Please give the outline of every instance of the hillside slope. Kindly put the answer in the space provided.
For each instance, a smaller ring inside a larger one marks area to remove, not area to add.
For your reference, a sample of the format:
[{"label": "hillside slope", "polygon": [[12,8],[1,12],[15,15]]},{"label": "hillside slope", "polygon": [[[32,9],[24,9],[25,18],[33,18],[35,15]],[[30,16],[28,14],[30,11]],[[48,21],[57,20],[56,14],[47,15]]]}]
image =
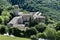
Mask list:
[{"label": "hillside slope", "polygon": [[60,21],[60,0],[9,0],[9,2],[13,5],[17,4],[21,7],[19,8],[22,8],[29,11],[39,11],[50,17],[51,19],[56,21]]}]

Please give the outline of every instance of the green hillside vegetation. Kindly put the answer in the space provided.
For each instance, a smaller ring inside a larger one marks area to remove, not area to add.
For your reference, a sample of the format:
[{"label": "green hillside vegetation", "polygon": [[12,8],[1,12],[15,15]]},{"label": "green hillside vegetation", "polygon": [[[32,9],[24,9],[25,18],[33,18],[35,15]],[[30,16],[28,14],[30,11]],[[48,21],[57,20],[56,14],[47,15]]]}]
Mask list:
[{"label": "green hillside vegetation", "polygon": [[39,11],[43,13],[45,15],[49,16],[51,20],[58,21],[60,21],[60,0],[9,0],[9,2],[13,5],[18,4],[20,8],[22,8],[28,11]]},{"label": "green hillside vegetation", "polygon": [[12,37],[0,35],[0,40],[31,40],[27,38],[26,38],[14,37]]},{"label": "green hillside vegetation", "polygon": [[[50,19],[56,21],[60,21],[60,1],[58,0],[36,0],[38,1],[34,0],[0,0],[0,9],[4,9],[2,10],[7,9],[9,9],[10,10],[12,6],[13,5],[18,4],[20,8],[20,12],[22,8],[22,10],[23,10],[32,11],[30,12],[35,11],[39,11],[43,13],[44,15],[49,16]],[[26,13],[27,13],[27,12],[26,11]]]},{"label": "green hillside vegetation", "polygon": [[[19,5],[20,9],[20,12],[22,10],[26,10],[31,12],[35,11],[33,12],[38,11],[39,11],[43,13],[44,15],[49,16],[50,19],[56,21],[60,21],[60,0],[36,0],[38,1],[34,0],[1,0],[0,3],[1,6],[0,7],[2,9],[9,9],[10,10],[12,6],[13,5],[17,5],[15,4]],[[26,11],[26,13],[27,13],[27,12]]]},{"label": "green hillside vegetation", "polygon": [[0,0],[0,8],[5,9],[6,9],[12,5],[7,1],[9,0]]},{"label": "green hillside vegetation", "polygon": [[[59,23],[60,19],[60,0],[0,0],[0,32],[1,36],[0,34],[0,40],[30,40],[31,39],[34,40],[38,38],[40,38],[55,40],[60,40],[60,21]],[[45,23],[38,22],[34,20],[30,20],[30,23],[28,24],[30,24],[28,28],[25,30],[19,30],[18,28],[14,27],[11,28],[11,26],[7,24],[11,21],[9,20],[12,20],[13,17],[15,17],[13,10],[14,10],[14,5],[17,5],[15,4],[19,5],[19,11],[27,14],[30,12],[38,12],[36,11],[42,12],[45,17],[46,17],[45,22]],[[16,37],[12,37],[4,36],[2,35],[8,32],[10,36],[11,34],[15,36]],[[28,39],[29,37],[30,39]],[[22,37],[24,38],[21,38]],[[53,39],[53,38],[54,38],[55,39]]]}]

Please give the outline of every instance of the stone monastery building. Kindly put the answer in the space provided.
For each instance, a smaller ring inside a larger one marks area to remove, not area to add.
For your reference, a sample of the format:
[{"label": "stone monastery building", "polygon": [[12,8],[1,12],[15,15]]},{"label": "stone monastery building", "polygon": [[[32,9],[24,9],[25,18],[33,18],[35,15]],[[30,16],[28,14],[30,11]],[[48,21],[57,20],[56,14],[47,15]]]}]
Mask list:
[{"label": "stone monastery building", "polygon": [[24,13],[23,15],[23,12],[19,12],[19,8],[18,5],[15,5],[14,8],[14,12],[15,16],[8,24],[14,27],[18,27],[20,29],[25,29],[26,26],[30,26],[29,25],[30,18],[32,20],[33,19],[39,22],[45,22],[45,16],[42,16],[42,13],[38,12],[31,12],[27,14]]}]

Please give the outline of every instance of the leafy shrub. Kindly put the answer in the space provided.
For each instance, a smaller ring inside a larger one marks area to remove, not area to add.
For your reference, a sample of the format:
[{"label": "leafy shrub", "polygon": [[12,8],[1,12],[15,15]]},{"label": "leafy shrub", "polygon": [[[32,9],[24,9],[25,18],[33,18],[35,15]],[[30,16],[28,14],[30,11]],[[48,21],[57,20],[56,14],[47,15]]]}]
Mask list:
[{"label": "leafy shrub", "polygon": [[8,25],[8,32],[10,36],[11,34],[15,36],[22,37],[24,37],[24,31],[19,29],[16,27],[12,27]]},{"label": "leafy shrub", "polygon": [[46,34],[44,33],[38,33],[37,36],[39,38],[46,38]]},{"label": "leafy shrub", "polygon": [[10,13],[8,11],[4,10],[1,15],[3,16],[7,16],[10,17]]},{"label": "leafy shrub", "polygon": [[11,19],[15,16],[13,12],[12,14],[10,11],[10,16],[11,14],[10,19]]},{"label": "leafy shrub", "polygon": [[13,29],[12,27],[12,34],[15,36],[20,36],[20,32],[21,32],[19,29],[14,27]]},{"label": "leafy shrub", "polygon": [[54,24],[56,22],[52,20],[51,20],[49,16],[46,15],[45,24],[48,24],[46,25],[50,24]]},{"label": "leafy shrub", "polygon": [[4,18],[3,20],[2,16],[0,16],[0,24],[4,24]]},{"label": "leafy shrub", "polygon": [[32,35],[36,35],[37,34],[37,30],[33,27],[26,29],[25,34],[25,36],[30,37]]},{"label": "leafy shrub", "polygon": [[3,9],[0,8],[0,16],[1,14],[3,10]]},{"label": "leafy shrub", "polygon": [[57,39],[56,38],[56,30],[52,28],[46,28],[45,32],[46,34],[46,38],[53,40]]},{"label": "leafy shrub", "polygon": [[10,11],[14,9],[14,6],[10,6],[6,9]]},{"label": "leafy shrub", "polygon": [[38,40],[38,38],[34,35],[33,34],[30,38],[33,40]]},{"label": "leafy shrub", "polygon": [[40,23],[34,27],[39,31],[37,32],[42,32],[46,29],[46,25],[43,23]]},{"label": "leafy shrub", "polygon": [[29,27],[37,25],[39,23],[35,20],[30,18],[29,23],[30,21],[29,26]]},{"label": "leafy shrub", "polygon": [[13,32],[12,28],[9,28],[8,31],[9,35],[13,34]]},{"label": "leafy shrub", "polygon": [[48,24],[47,27],[54,28],[55,30],[56,24]]},{"label": "leafy shrub", "polygon": [[4,24],[7,25],[7,23],[8,23],[10,18],[8,17],[10,16],[2,16],[2,17],[4,20]]},{"label": "leafy shrub", "polygon": [[60,31],[57,31],[57,36],[56,34],[57,39],[55,40],[60,40]]},{"label": "leafy shrub", "polygon": [[55,29],[58,30],[60,30],[60,23],[59,21],[56,25]]},{"label": "leafy shrub", "polygon": [[2,34],[6,33],[6,27],[3,25],[1,25],[0,30],[1,35]]}]

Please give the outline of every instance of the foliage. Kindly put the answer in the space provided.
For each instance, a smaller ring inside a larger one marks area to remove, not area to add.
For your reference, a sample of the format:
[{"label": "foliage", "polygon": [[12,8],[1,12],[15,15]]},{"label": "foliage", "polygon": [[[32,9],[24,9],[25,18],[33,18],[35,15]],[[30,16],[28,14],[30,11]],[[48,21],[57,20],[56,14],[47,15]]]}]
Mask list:
[{"label": "foliage", "polygon": [[13,28],[13,35],[18,36],[20,36],[20,30],[17,28]]},{"label": "foliage", "polygon": [[3,11],[2,11],[0,19],[2,20],[0,21],[4,23],[4,26],[5,24],[6,26],[9,21],[11,16],[9,12],[10,11],[5,10]]},{"label": "foliage", "polygon": [[55,28],[57,29],[55,30],[60,30],[60,22],[57,23]]},{"label": "foliage", "polygon": [[39,31],[37,32],[43,32],[46,28],[46,24],[42,23],[39,23],[39,24],[34,27]]},{"label": "foliage", "polygon": [[7,16],[2,16],[2,18],[4,19],[4,23],[6,26],[9,21],[11,19]]},{"label": "foliage", "polygon": [[34,35],[32,35],[31,38],[33,40],[38,40],[38,38]]},{"label": "foliage", "polygon": [[46,38],[53,40],[57,39],[56,38],[56,30],[52,28],[46,28],[45,33],[47,35]]},{"label": "foliage", "polygon": [[[36,12],[34,11],[39,11],[48,16],[53,20],[56,21],[60,21],[60,0],[9,0],[9,2],[13,5],[17,4],[21,7],[19,8],[22,8],[29,11],[34,12],[32,11]],[[59,16],[59,17],[58,18],[58,16]]]},{"label": "foliage", "polygon": [[8,31],[9,35],[13,34],[13,32],[12,28],[9,28]]},{"label": "foliage", "polygon": [[39,38],[46,38],[47,35],[44,33],[38,33],[37,36]]},{"label": "foliage", "polygon": [[0,16],[0,24],[4,24],[4,18],[3,20],[2,16]]},{"label": "foliage", "polygon": [[4,25],[0,25],[1,26],[0,29],[0,34],[2,34],[6,33],[6,27]]},{"label": "foliage", "polygon": [[21,31],[17,28],[13,27],[14,28],[9,28],[9,31],[8,29],[10,36],[12,33],[12,35],[20,37],[20,35]]},{"label": "foliage", "polygon": [[40,23],[35,20],[30,18],[29,23],[29,27],[31,27],[37,25],[38,23]]},{"label": "foliage", "polygon": [[27,28],[25,32],[25,36],[28,37],[30,37],[32,35],[36,35],[37,34],[37,30],[33,27],[29,28]]},{"label": "foliage", "polygon": [[7,16],[10,17],[10,15],[8,11],[4,10],[1,15],[3,16]]},{"label": "foliage", "polygon": [[[20,8],[19,11],[23,11],[23,13],[35,12],[38,11],[43,13],[43,14],[46,18],[45,23],[40,23],[34,20],[30,20],[30,25],[29,23],[30,28],[29,28],[22,32],[22,31],[16,28],[9,28],[7,32],[9,31],[9,34],[12,34],[16,36],[31,37],[29,36],[33,37],[31,38],[35,40],[35,36],[37,33],[38,38],[49,38],[54,40],[57,36],[57,40],[60,40],[60,35],[59,37],[60,33],[60,30],[59,32],[60,28],[60,21],[59,23],[60,19],[60,0],[0,0],[0,24],[1,24],[6,25],[4,26],[2,26],[0,25],[0,33],[2,34],[6,33],[6,28],[5,27],[7,24],[14,16],[13,9],[15,8],[12,6],[16,4],[19,5]],[[57,33],[56,35],[56,31],[57,29]],[[58,23],[55,22],[58,21]],[[11,6],[11,4],[12,4],[12,5]],[[38,23],[39,23],[39,24],[38,25]],[[35,27],[32,27],[33,26]],[[55,29],[56,29],[56,30],[55,31]],[[3,31],[3,32],[2,33],[2,31]],[[40,32],[41,32],[41,33],[40,34]]]},{"label": "foliage", "polygon": [[52,20],[51,19],[51,18],[46,15],[45,14],[46,19],[45,17],[45,23],[46,25],[50,24],[54,24],[56,22]]},{"label": "foliage", "polygon": [[2,9],[6,9],[12,5],[7,1],[9,0],[0,0],[0,6]]},{"label": "foliage", "polygon": [[3,10],[4,9],[0,8],[0,16],[1,14]]},{"label": "foliage", "polygon": [[57,24],[48,24],[47,27],[55,29],[56,25]]},{"label": "foliage", "polygon": [[57,36],[56,34],[57,39],[55,40],[60,40],[60,31],[57,31]]}]

